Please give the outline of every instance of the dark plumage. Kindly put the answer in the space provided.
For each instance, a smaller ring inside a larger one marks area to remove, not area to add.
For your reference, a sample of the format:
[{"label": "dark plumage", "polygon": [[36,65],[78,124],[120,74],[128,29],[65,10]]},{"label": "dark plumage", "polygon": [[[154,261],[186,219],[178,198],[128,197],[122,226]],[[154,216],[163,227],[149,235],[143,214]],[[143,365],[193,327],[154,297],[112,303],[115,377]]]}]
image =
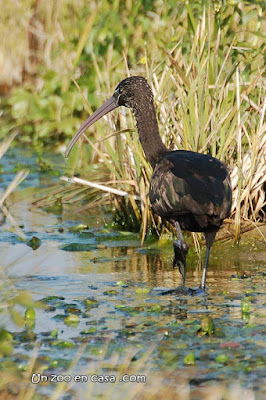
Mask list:
[{"label": "dark plumage", "polygon": [[150,199],[152,207],[155,213],[172,222],[178,221],[182,229],[197,232],[207,232],[219,228],[224,218],[228,217],[230,212],[228,205],[231,203],[231,194],[230,183],[227,171],[223,163],[213,157],[189,151],[178,150],[166,154],[156,165],[151,179],[150,192]]},{"label": "dark plumage", "polygon": [[202,279],[200,287],[205,290],[206,282],[206,273],[210,249],[213,243],[216,234],[225,218],[229,217],[231,208],[232,196],[229,173],[225,165],[217,159],[207,155],[184,150],[170,151],[163,143],[159,134],[152,92],[146,80],[138,76],[133,76],[125,79],[118,84],[112,97],[90,116],[80,128],[69,144],[66,154],[68,156],[73,146],[77,140],[86,130],[90,126],[100,118],[118,106],[125,106],[131,108],[135,116],[140,140],[146,157],[153,167],[153,172],[150,184],[150,200],[152,209],[156,214],[169,221],[176,227],[180,240],[174,242],[174,266],[178,265],[183,278],[183,286],[185,282],[186,256],[188,247],[184,239],[180,228],[194,232],[204,232],[206,239],[206,254]]}]

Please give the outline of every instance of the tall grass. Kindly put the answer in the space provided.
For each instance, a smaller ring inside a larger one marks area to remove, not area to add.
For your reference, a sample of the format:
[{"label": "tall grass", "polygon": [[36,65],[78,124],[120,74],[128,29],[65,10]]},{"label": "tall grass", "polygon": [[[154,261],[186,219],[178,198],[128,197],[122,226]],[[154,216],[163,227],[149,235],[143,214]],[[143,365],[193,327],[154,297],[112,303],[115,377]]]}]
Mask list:
[{"label": "tall grass", "polygon": [[[89,113],[110,95],[117,83],[127,75],[139,74],[146,77],[151,85],[154,95],[161,135],[166,145],[171,149],[185,149],[207,153],[219,158],[229,166],[232,178],[233,198],[232,216],[235,221],[235,237],[238,241],[241,230],[240,224],[242,220],[265,221],[265,85],[262,77],[265,70],[263,55],[265,49],[263,7],[262,2],[210,2],[202,0],[195,2],[149,2],[117,1],[112,4],[106,0],[89,3],[84,0],[53,3],[49,0],[30,3],[25,0],[27,13],[23,16],[27,30],[34,38],[36,46],[29,44],[30,59],[34,59],[34,86],[29,81],[7,98],[6,114],[12,118],[10,124],[2,129],[3,134],[13,127],[22,130],[21,140],[32,143],[39,150],[50,144],[66,143],[86,115],[82,111],[82,101]],[[143,154],[131,112],[123,109],[108,116],[87,132],[88,145],[78,146],[70,160],[72,174],[78,172],[82,178],[107,186],[104,195],[97,189],[78,188],[57,190],[56,196],[68,201],[92,199],[92,204],[111,202],[116,221],[130,229],[140,229],[144,238],[148,231],[155,231],[159,234],[166,228],[161,220],[150,212],[148,193],[149,182],[152,171]],[[109,187],[124,191],[124,195],[106,194]],[[11,16],[11,6],[5,5],[2,14]]]},{"label": "tall grass", "polygon": [[[3,219],[10,224],[12,228],[16,233],[22,240],[26,240],[26,236],[22,231],[9,211],[7,205],[6,207],[6,202],[9,196],[16,188],[27,176],[29,171],[25,169],[18,172],[14,179],[12,180],[3,193],[0,193],[0,210],[3,215]],[[9,148],[16,135],[17,134],[13,133],[0,144],[0,161],[2,158]]]},{"label": "tall grass", "polygon": [[[262,65],[247,76],[245,72],[246,65],[238,54],[248,54],[250,50],[247,44],[241,45],[239,37],[233,37],[230,43],[223,44],[226,40],[225,33],[217,25],[212,9],[203,12],[199,22],[193,21],[193,34],[191,38],[191,53],[183,53],[179,40],[170,51],[163,47],[157,48],[161,62],[156,64],[148,54],[144,59],[146,76],[153,90],[160,128],[160,132],[164,142],[170,149],[185,149],[209,154],[222,160],[229,166],[232,180],[233,196],[232,216],[235,220],[235,238],[239,239],[241,218],[257,221],[265,218],[265,184],[266,180],[265,157],[265,107],[263,73],[265,69]],[[154,229],[159,233],[162,228],[161,220],[152,214],[149,203],[148,192],[149,182],[152,171],[144,156],[131,113],[121,109],[118,114],[109,115],[88,132],[86,139],[93,151],[90,161],[98,163],[109,171],[108,179],[105,183],[127,191],[128,196],[111,196],[118,220],[130,226],[139,225],[143,238],[149,230]],[[112,68],[102,71],[97,67],[99,87],[107,80],[112,82]],[[87,155],[83,150],[77,150],[74,157],[79,159],[78,170],[82,173]],[[126,55],[124,59],[125,64],[124,69],[132,75],[139,72],[129,68]],[[113,90],[107,90],[105,96],[101,95],[102,100],[110,95]],[[141,199],[139,205],[135,199],[136,195]],[[109,56],[112,61],[113,55],[111,48]],[[231,17],[235,23],[236,17],[234,13]],[[94,131],[94,139],[90,138]]]}]

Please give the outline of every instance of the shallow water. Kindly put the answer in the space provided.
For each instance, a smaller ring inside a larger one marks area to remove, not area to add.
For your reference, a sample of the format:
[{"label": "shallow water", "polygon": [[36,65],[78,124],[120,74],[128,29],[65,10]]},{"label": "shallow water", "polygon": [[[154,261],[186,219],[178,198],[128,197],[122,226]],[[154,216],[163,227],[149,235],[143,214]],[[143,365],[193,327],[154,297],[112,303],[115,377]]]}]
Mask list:
[{"label": "shallow water", "polygon": [[[172,269],[173,250],[171,244],[159,245],[147,242],[142,249],[138,235],[128,232],[119,232],[104,226],[110,222],[110,216],[95,210],[89,214],[76,215],[70,205],[57,214],[32,207],[29,197],[60,179],[49,173],[41,173],[38,169],[34,155],[22,151],[10,150],[1,166],[7,172],[1,175],[0,189],[5,188],[15,175],[17,165],[23,163],[33,171],[8,201],[10,212],[27,237],[37,236],[41,241],[41,245],[36,251],[20,240],[7,223],[1,226],[0,248],[2,256],[0,275],[2,279],[1,302],[5,302],[23,292],[30,293],[35,301],[42,300],[42,307],[35,307],[36,319],[33,328],[20,327],[12,321],[8,312],[2,312],[1,327],[11,331],[14,337],[14,351],[9,357],[20,370],[26,369],[30,359],[36,356],[36,366],[34,370],[50,377],[47,383],[34,385],[34,392],[49,396],[61,385],[51,382],[51,375],[71,375],[71,384],[76,374],[114,374],[117,380],[113,388],[90,381],[86,384],[76,383],[69,392],[57,398],[72,398],[77,392],[79,398],[118,398],[117,393],[123,393],[125,398],[133,398],[138,389],[139,397],[147,391],[159,396],[163,388],[168,387],[167,398],[202,398],[217,385],[238,391],[243,398],[265,398],[265,388],[263,380],[265,373],[264,312],[265,297],[264,290],[265,244],[259,236],[251,241],[247,235],[238,246],[233,246],[231,242],[215,244],[212,250],[207,278],[208,295],[193,296],[178,293],[162,295],[167,290],[180,286],[182,281],[178,269]],[[196,254],[191,250],[188,260],[187,287],[194,288],[199,284],[202,270]],[[118,382],[123,370],[148,376],[146,384]],[[209,315],[215,326],[214,333],[207,334],[202,327],[202,320]],[[68,368],[82,345],[84,346],[71,373]],[[50,156],[59,169],[63,167],[62,157]],[[65,319],[69,314],[78,316],[77,323],[70,323]],[[76,232],[71,229],[81,223],[88,227]],[[177,383],[183,389],[173,397],[172,389],[176,392]],[[23,314],[26,308],[17,304],[15,308]],[[192,362],[187,362],[187,357],[193,352]],[[29,376],[27,390],[33,385]],[[243,312],[246,303],[248,312]],[[50,334],[57,329],[57,334]]]}]

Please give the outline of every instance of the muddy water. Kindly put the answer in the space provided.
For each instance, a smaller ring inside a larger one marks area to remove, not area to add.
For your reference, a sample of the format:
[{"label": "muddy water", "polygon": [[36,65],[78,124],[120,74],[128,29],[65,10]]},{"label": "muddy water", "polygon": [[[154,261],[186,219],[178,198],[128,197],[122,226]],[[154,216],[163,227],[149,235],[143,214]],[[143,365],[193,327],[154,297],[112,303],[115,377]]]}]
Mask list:
[{"label": "muddy water", "polygon": [[[89,380],[86,385],[75,383],[68,394],[62,394],[60,398],[71,398],[78,393],[79,398],[120,398],[117,393],[125,393],[125,398],[134,398],[136,391],[140,391],[139,398],[147,392],[160,397],[167,386],[166,398],[204,398],[216,386],[233,398],[234,389],[243,398],[265,398],[265,388],[263,380],[265,375],[264,317],[265,291],[264,269],[265,265],[265,243],[260,233],[255,237],[249,234],[245,236],[239,246],[233,246],[231,242],[216,243],[212,251],[208,273],[208,295],[192,296],[178,293],[165,294],[166,290],[177,287],[182,283],[178,270],[172,268],[173,251],[171,244],[146,243],[141,249],[139,237],[133,233],[116,231],[106,226],[111,217],[95,210],[88,215],[76,215],[70,205],[57,214],[31,207],[30,199],[35,193],[57,181],[59,177],[48,173],[40,173],[36,164],[36,158],[31,154],[24,155],[13,150],[5,158],[5,172],[0,185],[3,189],[14,177],[17,163],[30,167],[31,173],[9,200],[9,210],[29,240],[36,235],[41,241],[41,245],[36,251],[19,239],[7,223],[2,225],[0,242],[1,258],[1,303],[23,292],[30,294],[35,301],[42,300],[42,307],[35,307],[36,318],[34,326],[30,330],[13,322],[8,312],[2,313],[1,326],[10,331],[14,337],[14,352],[9,356],[15,366],[25,370],[33,356],[37,359],[35,373],[42,371],[48,375],[71,375],[71,385],[76,374],[90,375],[95,374],[115,375],[116,381],[112,389]],[[202,270],[198,256],[191,250],[188,260],[187,287],[194,288],[199,284]],[[121,366],[134,375],[143,374],[147,377],[146,384],[131,382],[129,386],[121,381]],[[34,386],[36,393],[49,397],[60,387],[50,381]],[[205,332],[201,321],[210,317],[215,326],[212,332]],[[61,159],[51,156],[59,171],[63,164]],[[71,373],[69,369],[72,361],[82,348]],[[23,314],[25,307],[16,304],[16,309]],[[67,320],[68,315],[77,317],[74,323]],[[184,389],[182,393],[177,391],[177,384]],[[81,223],[88,226],[74,230]],[[26,381],[28,390],[33,384]]]}]

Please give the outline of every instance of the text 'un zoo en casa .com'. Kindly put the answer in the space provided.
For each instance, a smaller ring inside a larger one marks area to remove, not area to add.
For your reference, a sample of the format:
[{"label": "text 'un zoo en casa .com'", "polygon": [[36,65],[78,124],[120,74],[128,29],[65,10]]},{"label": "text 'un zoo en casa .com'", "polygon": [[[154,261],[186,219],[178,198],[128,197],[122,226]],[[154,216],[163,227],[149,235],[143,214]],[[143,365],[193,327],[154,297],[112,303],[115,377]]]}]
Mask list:
[{"label": "text 'un zoo en casa .com'", "polygon": [[[49,382],[57,383],[66,382],[87,383],[85,382],[100,383],[114,383],[117,381],[117,377],[114,375],[99,375],[95,374],[89,375],[61,375],[51,374],[47,375],[38,373],[34,373],[31,377],[31,382],[34,384]],[[123,374],[118,380],[119,382],[130,383],[146,383],[146,375],[133,375]]]}]

